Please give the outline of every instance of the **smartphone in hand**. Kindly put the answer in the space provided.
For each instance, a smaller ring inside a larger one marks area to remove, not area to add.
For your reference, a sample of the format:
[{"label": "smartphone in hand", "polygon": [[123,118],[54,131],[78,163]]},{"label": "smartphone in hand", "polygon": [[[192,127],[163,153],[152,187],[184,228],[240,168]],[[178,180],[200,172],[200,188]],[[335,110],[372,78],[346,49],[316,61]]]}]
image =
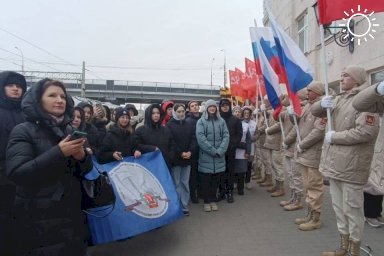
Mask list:
[{"label": "smartphone in hand", "polygon": [[75,140],[81,138],[86,138],[88,134],[85,132],[78,131],[74,131],[71,135],[71,140]]}]

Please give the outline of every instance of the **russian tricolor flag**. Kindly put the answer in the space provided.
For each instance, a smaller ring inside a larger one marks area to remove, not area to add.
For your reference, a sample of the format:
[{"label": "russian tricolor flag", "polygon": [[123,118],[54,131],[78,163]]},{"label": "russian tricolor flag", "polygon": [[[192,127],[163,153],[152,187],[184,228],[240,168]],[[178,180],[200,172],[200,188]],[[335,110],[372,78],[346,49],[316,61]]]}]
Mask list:
[{"label": "russian tricolor flag", "polygon": [[280,103],[279,97],[282,95],[279,83],[279,79],[277,75],[273,69],[261,46],[260,42],[262,38],[260,33],[268,33],[268,28],[256,28],[250,27],[250,33],[252,44],[253,52],[255,60],[258,59],[260,63],[261,69],[263,76],[265,86],[269,101],[274,109],[276,115],[280,112],[282,107]]},{"label": "russian tricolor flag", "polygon": [[283,30],[277,23],[274,17],[269,12],[269,16],[272,30],[276,45],[276,49],[287,76],[287,88],[289,88],[296,94],[300,90],[306,87],[313,79],[314,73],[312,68],[308,60],[303,53],[299,47]]},{"label": "russian tricolor flag", "polygon": [[285,81],[285,77],[282,72],[283,68],[280,62],[280,61],[276,48],[276,46],[272,32],[270,28],[259,28],[257,32],[259,33],[260,37],[260,46],[276,74],[278,75],[280,84],[281,83],[286,83]]}]

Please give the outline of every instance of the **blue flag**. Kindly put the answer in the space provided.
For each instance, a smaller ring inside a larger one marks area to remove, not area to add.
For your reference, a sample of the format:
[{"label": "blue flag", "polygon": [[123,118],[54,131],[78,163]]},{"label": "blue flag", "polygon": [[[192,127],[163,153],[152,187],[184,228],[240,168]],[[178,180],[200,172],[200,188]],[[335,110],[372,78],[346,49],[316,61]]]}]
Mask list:
[{"label": "blue flag", "polygon": [[[165,225],[173,222],[183,216],[177,193],[168,169],[160,151],[144,154],[136,160],[134,157],[127,157],[122,161],[101,165],[94,161],[94,163],[100,171],[107,171],[116,195],[116,202],[113,209],[109,206],[92,209],[88,211],[98,216],[102,216],[110,212],[106,217],[102,218],[88,214],[88,222],[91,232],[93,243],[98,244],[119,240],[134,236]],[[91,180],[97,177],[98,172],[94,170],[85,177]]]}]

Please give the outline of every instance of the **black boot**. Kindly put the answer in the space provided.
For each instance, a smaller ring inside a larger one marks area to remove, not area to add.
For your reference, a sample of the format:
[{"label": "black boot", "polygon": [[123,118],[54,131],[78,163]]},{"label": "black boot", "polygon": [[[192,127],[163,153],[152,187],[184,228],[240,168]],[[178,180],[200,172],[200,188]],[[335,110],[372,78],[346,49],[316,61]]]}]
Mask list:
[{"label": "black boot", "polygon": [[222,189],[219,189],[219,192],[217,194],[217,202],[219,202],[225,198],[226,196],[226,191]]},{"label": "black boot", "polygon": [[196,191],[191,191],[190,194],[190,198],[192,203],[194,204],[198,204],[199,202],[198,198],[196,194]]},{"label": "black boot", "polygon": [[233,190],[229,190],[227,194],[227,202],[229,203],[233,203],[234,201],[233,194]]}]

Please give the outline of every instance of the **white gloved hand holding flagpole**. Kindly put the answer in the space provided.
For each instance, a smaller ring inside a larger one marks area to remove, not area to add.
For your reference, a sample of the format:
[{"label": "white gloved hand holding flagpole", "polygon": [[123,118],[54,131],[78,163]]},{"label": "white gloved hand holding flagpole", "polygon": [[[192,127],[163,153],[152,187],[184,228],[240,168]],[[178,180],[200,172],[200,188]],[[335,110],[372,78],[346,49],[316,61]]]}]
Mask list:
[{"label": "white gloved hand holding flagpole", "polygon": [[327,109],[331,109],[333,105],[333,96],[329,95],[327,96],[325,96],[322,98],[320,103],[322,108]]},{"label": "white gloved hand holding flagpole", "polygon": [[377,91],[379,95],[384,96],[384,81],[383,81],[377,86],[376,91]]},{"label": "white gloved hand holding flagpole", "polygon": [[295,113],[294,109],[291,105],[287,107],[287,111],[290,116],[294,116],[295,114]]},{"label": "white gloved hand holding flagpole", "polygon": [[325,138],[325,142],[329,144],[333,143],[332,142],[332,137],[335,132],[336,131],[328,131],[327,133],[326,131]]}]

